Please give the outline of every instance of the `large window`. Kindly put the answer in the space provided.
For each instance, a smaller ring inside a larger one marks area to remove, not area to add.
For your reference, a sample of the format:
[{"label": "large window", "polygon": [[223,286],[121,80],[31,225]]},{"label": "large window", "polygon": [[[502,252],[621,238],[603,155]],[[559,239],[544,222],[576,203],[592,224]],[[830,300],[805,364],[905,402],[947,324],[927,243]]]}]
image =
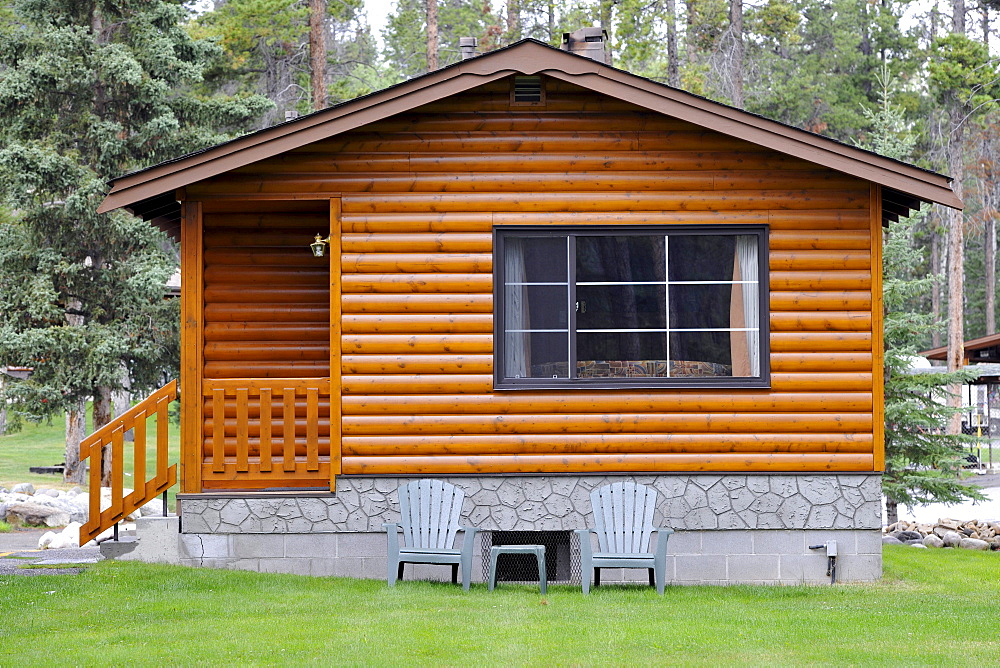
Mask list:
[{"label": "large window", "polygon": [[703,386],[747,387],[768,385],[767,344],[767,232],[764,226],[604,228],[598,227],[497,228],[495,232],[495,370],[497,388],[618,387]]}]

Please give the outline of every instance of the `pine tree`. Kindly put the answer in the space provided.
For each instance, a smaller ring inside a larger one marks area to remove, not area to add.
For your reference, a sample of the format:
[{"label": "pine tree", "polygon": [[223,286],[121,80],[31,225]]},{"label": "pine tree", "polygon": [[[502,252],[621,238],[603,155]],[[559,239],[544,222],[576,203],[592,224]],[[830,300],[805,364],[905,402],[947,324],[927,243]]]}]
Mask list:
[{"label": "pine tree", "polygon": [[436,67],[444,67],[460,60],[461,56],[458,46],[460,37],[477,37],[480,51],[491,51],[505,30],[501,27],[505,22],[493,10],[489,1],[471,3],[466,0],[439,0],[436,7],[436,63],[428,60],[428,47],[431,43],[427,22],[427,3],[423,0],[398,0],[383,32],[385,47],[384,56],[392,77],[396,81],[421,75]]},{"label": "pine tree", "polygon": [[[933,315],[914,310],[914,301],[931,289],[939,277],[932,275],[914,276],[913,269],[923,264],[922,253],[911,245],[915,220],[905,219],[891,225],[883,251],[885,446],[885,471],[882,480],[888,523],[896,522],[898,503],[910,505],[984,498],[976,487],[962,483],[964,436],[947,434],[945,428],[956,411],[944,403],[949,386],[969,380],[976,375],[967,371],[940,373],[912,370],[912,364],[919,346],[928,332],[941,324],[934,321]],[[879,108],[862,110],[874,129],[865,148],[896,159],[907,159],[916,139],[905,130],[906,124],[902,111],[890,103],[888,70],[883,68],[879,81]]]},{"label": "pine tree", "polygon": [[[315,110],[318,104],[336,103],[368,93],[393,82],[382,81],[375,43],[365,16],[363,0],[341,0],[314,4],[301,0],[227,0],[214,10],[201,14],[187,28],[194,37],[217,42],[222,49],[221,57],[215,60],[197,92],[208,93],[218,90],[263,95],[274,103],[274,108],[258,118],[256,128],[262,128],[283,122],[290,111],[305,113]],[[313,80],[311,75],[324,69],[326,74]],[[323,26],[322,34],[310,30],[311,24],[317,27]]]},{"label": "pine tree", "polygon": [[0,26],[0,170],[3,203],[12,213],[12,223],[0,227],[0,363],[34,368],[28,381],[5,383],[3,400],[12,401],[13,421],[43,419],[67,411],[66,480],[81,482],[83,473],[78,456],[86,398],[102,399],[127,383],[135,392],[159,386],[177,362],[177,304],[164,299],[164,285],[177,261],[171,245],[148,224],[125,213],[96,214],[109,177],[227,139],[221,130],[244,123],[268,107],[262,98],[207,98],[184,94],[219,50],[210,43],[191,39],[181,26],[187,12],[179,2],[140,0],[23,0],[10,4],[11,14]]}]

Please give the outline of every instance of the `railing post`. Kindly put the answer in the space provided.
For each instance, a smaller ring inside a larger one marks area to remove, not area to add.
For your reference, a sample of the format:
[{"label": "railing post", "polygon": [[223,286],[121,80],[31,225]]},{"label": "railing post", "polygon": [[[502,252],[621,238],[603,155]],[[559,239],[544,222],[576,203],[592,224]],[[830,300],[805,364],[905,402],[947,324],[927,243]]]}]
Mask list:
[{"label": "railing post", "polygon": [[318,429],[319,409],[319,388],[309,387],[306,392],[307,404],[307,471],[319,471],[319,465]]},{"label": "railing post", "polygon": [[260,443],[259,448],[260,472],[270,472],[272,469],[271,462],[272,456],[272,427],[271,423],[272,403],[272,397],[271,388],[260,388],[259,392],[260,412],[260,435],[259,439]]},{"label": "railing post", "polygon": [[218,388],[213,390],[212,394],[213,398],[213,438],[212,467],[214,472],[223,472],[225,469],[225,454],[224,450],[225,434],[225,389]]},{"label": "railing post", "polygon": [[284,471],[291,472],[295,470],[295,388],[284,388],[283,393],[284,406],[283,407],[283,417],[284,421],[283,430],[283,463]]},{"label": "railing post", "polygon": [[244,473],[249,471],[248,415],[249,411],[249,388],[238,388],[235,393],[236,409],[236,471]]}]

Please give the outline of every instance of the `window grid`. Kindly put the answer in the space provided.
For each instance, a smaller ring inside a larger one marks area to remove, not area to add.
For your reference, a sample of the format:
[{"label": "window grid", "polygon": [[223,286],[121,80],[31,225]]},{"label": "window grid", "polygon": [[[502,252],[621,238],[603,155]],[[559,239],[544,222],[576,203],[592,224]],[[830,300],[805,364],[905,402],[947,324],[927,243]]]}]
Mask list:
[{"label": "window grid", "polygon": [[[670,346],[670,337],[669,333],[670,327],[670,305],[669,288],[665,288],[664,293],[665,324],[667,329],[666,344],[666,357],[667,361],[666,370],[666,377],[671,378],[671,372],[669,360],[672,360]],[[669,235],[664,234],[664,276],[667,280],[670,274],[669,253]]]}]

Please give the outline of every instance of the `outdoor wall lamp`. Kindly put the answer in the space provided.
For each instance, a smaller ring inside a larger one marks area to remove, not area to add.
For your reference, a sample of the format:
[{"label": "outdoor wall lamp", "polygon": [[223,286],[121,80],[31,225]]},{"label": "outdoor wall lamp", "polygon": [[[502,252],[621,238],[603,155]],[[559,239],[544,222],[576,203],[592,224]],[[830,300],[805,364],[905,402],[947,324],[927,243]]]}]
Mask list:
[{"label": "outdoor wall lamp", "polygon": [[323,239],[320,234],[316,234],[314,242],[309,245],[315,257],[325,257],[326,248],[330,241],[330,237]]}]

